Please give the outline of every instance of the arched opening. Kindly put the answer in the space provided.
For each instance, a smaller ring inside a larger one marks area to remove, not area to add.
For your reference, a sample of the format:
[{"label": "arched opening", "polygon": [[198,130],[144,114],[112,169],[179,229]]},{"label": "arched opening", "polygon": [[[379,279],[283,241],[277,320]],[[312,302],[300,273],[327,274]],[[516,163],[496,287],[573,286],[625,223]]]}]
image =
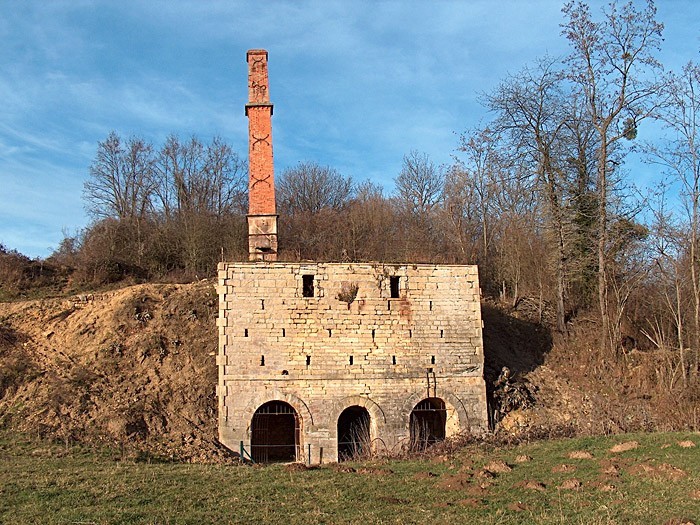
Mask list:
[{"label": "arched opening", "polygon": [[270,401],[260,406],[253,415],[251,429],[251,454],[254,462],[277,462],[296,461],[298,455],[300,427],[300,419],[294,408],[286,402],[280,401]]},{"label": "arched opening", "polygon": [[338,426],[337,430],[338,442],[338,461],[345,461],[359,458],[365,455],[369,454],[371,448],[370,427],[370,416],[368,411],[363,407],[355,405],[347,408],[341,413],[338,419]]},{"label": "arched opening", "polygon": [[410,437],[411,449],[420,451],[437,442],[444,440],[446,435],[446,428],[447,412],[445,403],[442,399],[436,398],[428,398],[421,401],[415,406],[410,415]]}]

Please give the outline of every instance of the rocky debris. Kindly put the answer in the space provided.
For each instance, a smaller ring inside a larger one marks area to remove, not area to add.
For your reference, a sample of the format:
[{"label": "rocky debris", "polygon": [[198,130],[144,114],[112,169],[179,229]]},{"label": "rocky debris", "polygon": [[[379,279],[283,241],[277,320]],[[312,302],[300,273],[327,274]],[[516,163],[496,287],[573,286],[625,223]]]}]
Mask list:
[{"label": "rocky debris", "polygon": [[680,441],[676,444],[682,448],[692,448],[696,447],[696,445],[693,441],[689,440],[683,440],[685,441]]},{"label": "rocky debris", "polygon": [[503,461],[499,460],[494,460],[496,461],[492,461],[482,468],[487,471],[495,474],[506,473],[512,471],[512,467]]},{"label": "rocky debris", "polygon": [[535,395],[536,388],[520,376],[512,373],[508,367],[503,367],[493,387],[493,396],[496,407],[496,419],[501,420],[509,413],[518,410],[524,410],[533,406],[535,402]]},{"label": "rocky debris", "polygon": [[460,473],[455,475],[450,475],[444,476],[438,484],[439,487],[446,490],[461,490],[465,488],[469,485],[472,475],[467,473]]},{"label": "rocky debris", "polygon": [[577,451],[573,451],[569,452],[568,457],[570,459],[593,459],[594,457],[590,452],[582,450],[575,450]]},{"label": "rocky debris", "polygon": [[620,468],[617,466],[613,464],[609,464],[609,465],[603,467],[602,472],[604,474],[608,476],[614,477],[618,477],[620,474]]},{"label": "rocky debris", "polygon": [[620,453],[629,451],[637,449],[641,445],[636,441],[630,441],[626,442],[617,444],[610,449],[610,453]]},{"label": "rocky debris", "polygon": [[516,488],[522,488],[528,490],[538,491],[542,492],[546,491],[546,486],[545,484],[535,480],[523,480],[515,485]]},{"label": "rocky debris", "polygon": [[532,460],[532,457],[528,455],[518,455],[517,457],[516,455],[515,462],[518,463],[524,463],[528,462]]},{"label": "rocky debris", "polygon": [[312,466],[307,466],[306,464],[298,462],[289,463],[284,466],[284,470],[288,472],[303,472],[309,470],[313,470],[318,467]]},{"label": "rocky debris", "polygon": [[629,468],[628,472],[633,475],[648,477],[653,479],[677,481],[687,476],[687,472],[679,468],[667,463],[656,465],[650,462],[643,462],[635,465]]},{"label": "rocky debris", "polygon": [[488,480],[496,478],[497,474],[493,472],[484,468],[483,468],[476,473],[476,477],[481,479],[485,479]]},{"label": "rocky debris", "polygon": [[582,486],[581,482],[575,478],[571,478],[573,479],[568,479],[564,481],[561,483],[559,488],[565,490],[580,490]]},{"label": "rocky debris", "polygon": [[602,492],[611,492],[616,490],[616,486],[615,485],[610,483],[600,482],[601,483],[593,484]]}]

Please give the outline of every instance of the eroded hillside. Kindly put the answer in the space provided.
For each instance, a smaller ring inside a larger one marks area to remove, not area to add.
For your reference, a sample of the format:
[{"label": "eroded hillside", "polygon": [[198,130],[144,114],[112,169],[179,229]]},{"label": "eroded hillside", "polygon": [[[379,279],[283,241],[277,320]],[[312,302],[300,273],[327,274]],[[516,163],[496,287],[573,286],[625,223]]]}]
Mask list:
[{"label": "eroded hillside", "polygon": [[99,295],[15,303],[0,303],[0,416],[5,424],[15,429],[66,440],[107,443],[133,450],[147,450],[153,454],[195,460],[215,460],[221,453],[216,438],[216,331],[217,299],[213,282],[205,281],[186,285],[138,285]]}]

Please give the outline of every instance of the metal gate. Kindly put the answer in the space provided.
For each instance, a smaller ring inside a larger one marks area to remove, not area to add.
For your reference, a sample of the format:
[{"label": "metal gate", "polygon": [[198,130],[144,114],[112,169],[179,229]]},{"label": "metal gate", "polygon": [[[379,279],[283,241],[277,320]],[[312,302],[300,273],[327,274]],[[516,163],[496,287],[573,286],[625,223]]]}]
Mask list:
[{"label": "metal gate", "polygon": [[253,416],[251,428],[251,455],[254,462],[281,462],[296,461],[300,452],[300,419],[294,408],[286,402],[280,401],[271,401],[260,406]]},{"label": "metal gate", "polygon": [[429,446],[445,439],[445,431],[447,415],[445,404],[443,400],[438,398],[428,398],[421,401],[415,406],[410,415],[410,437],[411,449],[419,451],[424,450]]}]

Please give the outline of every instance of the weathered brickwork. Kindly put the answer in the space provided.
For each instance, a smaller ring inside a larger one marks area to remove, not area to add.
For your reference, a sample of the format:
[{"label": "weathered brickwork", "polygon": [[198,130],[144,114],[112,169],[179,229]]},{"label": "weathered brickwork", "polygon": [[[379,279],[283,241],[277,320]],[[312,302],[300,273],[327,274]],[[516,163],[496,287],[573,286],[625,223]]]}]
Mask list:
[{"label": "weathered brickwork", "polygon": [[276,260],[277,248],[277,221],[274,184],[274,173],[271,118],[273,111],[273,105],[269,100],[268,55],[266,50],[248,50],[247,55],[249,70],[248,80],[249,100],[245,107],[249,122],[249,209],[248,214],[249,236],[249,252],[251,260]]},{"label": "weathered brickwork", "polygon": [[232,450],[251,449],[255,414],[267,403],[278,400],[293,409],[296,426],[294,458],[314,462],[338,460],[339,418],[348,407],[359,407],[369,415],[369,435],[372,449],[393,451],[408,446],[411,435],[411,412],[425,399],[444,404],[444,436],[464,432],[482,432],[487,426],[485,387],[483,377],[483,347],[477,266],[461,266],[262,262],[219,264],[219,380],[220,440]]}]

